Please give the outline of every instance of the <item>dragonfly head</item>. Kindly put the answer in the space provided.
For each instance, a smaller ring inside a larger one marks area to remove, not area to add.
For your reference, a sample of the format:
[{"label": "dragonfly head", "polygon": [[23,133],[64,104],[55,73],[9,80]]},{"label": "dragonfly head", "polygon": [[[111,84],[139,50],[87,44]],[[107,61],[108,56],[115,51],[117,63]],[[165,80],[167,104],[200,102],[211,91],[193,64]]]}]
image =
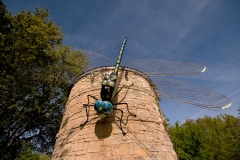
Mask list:
[{"label": "dragonfly head", "polygon": [[97,113],[100,118],[103,118],[110,114],[112,112],[113,108],[112,104],[108,101],[97,100],[94,105],[94,109],[95,109]]}]

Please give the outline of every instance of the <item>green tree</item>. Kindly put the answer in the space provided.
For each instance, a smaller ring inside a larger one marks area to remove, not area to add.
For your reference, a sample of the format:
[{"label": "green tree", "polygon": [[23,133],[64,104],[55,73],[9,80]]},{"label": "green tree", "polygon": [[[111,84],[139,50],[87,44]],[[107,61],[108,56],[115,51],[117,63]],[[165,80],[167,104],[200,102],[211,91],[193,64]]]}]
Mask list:
[{"label": "green tree", "polygon": [[0,0],[0,58],[1,60],[0,71],[0,157],[8,159],[13,159],[22,152],[25,142],[31,143],[32,147],[35,152],[42,152],[47,153],[52,151],[55,140],[55,136],[58,130],[61,120],[68,94],[69,85],[75,77],[83,72],[87,64],[86,56],[80,51],[71,49],[70,47],[62,45],[63,35],[60,27],[56,26],[53,21],[49,18],[49,11],[37,8],[32,14],[30,11],[24,11],[13,16],[8,12],[4,4]]},{"label": "green tree", "polygon": [[175,125],[171,126],[168,130],[176,151],[180,160],[195,159],[204,159],[219,160],[232,159],[232,160],[240,158],[240,154],[239,150],[240,146],[240,119],[226,114],[227,115],[220,115],[214,118],[206,116],[202,118],[195,120],[188,120],[183,124],[176,123]]},{"label": "green tree", "polygon": [[50,160],[50,156],[49,156],[45,154],[34,153],[34,150],[33,152],[32,147],[30,143],[28,142],[24,142],[22,149],[21,147],[22,152],[14,159],[17,160]]},{"label": "green tree", "polygon": [[203,136],[202,131],[200,127],[196,125],[195,121],[191,120],[187,120],[184,124],[180,125],[179,122],[175,123],[175,125],[170,127],[169,128],[168,130],[171,138],[173,142],[174,146],[180,160],[186,160],[208,159],[211,155],[210,153],[206,153],[204,149],[203,149],[206,142],[206,137]]}]

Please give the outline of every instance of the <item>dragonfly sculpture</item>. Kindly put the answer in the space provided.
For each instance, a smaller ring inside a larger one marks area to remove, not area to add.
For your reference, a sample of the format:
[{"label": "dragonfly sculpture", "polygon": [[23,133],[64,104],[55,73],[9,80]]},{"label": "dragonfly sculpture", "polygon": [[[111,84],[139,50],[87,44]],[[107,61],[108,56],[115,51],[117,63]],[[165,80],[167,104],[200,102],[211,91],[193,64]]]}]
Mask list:
[{"label": "dragonfly sculpture", "polygon": [[[189,62],[169,61],[165,60],[151,59],[141,59],[139,60],[135,60],[124,62],[120,66],[131,68],[138,71],[142,72],[149,77],[156,86],[161,96],[169,99],[205,109],[216,110],[225,109],[231,106],[231,100],[225,96],[222,95],[211,90],[197,85],[182,81],[165,77],[168,76],[182,76],[198,74],[203,73],[206,69],[205,65]],[[123,116],[123,111],[119,109],[113,108],[113,105],[126,105],[128,111],[130,115],[136,117],[136,115],[132,113],[128,110],[128,103],[112,103],[113,98],[122,90],[122,86],[117,92],[116,82],[118,77],[118,73],[117,75],[119,69],[123,51],[127,41],[127,38],[125,38],[121,47],[118,59],[113,72],[110,75],[106,74],[102,80],[101,99],[103,100],[100,100],[95,97],[91,95],[87,96],[88,100],[88,104],[83,105],[86,109],[87,120],[81,124],[82,128],[88,121],[89,107],[93,106],[99,116],[99,117],[103,118],[109,115],[113,110],[117,110],[121,111]],[[86,56],[88,61],[88,65],[86,71],[87,72],[93,69],[106,66],[113,66],[112,61],[108,58],[100,54],[90,51],[85,50],[81,50]],[[89,104],[89,98],[93,98],[95,100],[95,104]],[[121,116],[120,124],[120,128],[125,135],[121,125],[122,117]],[[79,78],[78,76],[72,83],[73,85]]]},{"label": "dragonfly sculpture", "polygon": [[[113,72],[110,74],[105,74],[103,79],[102,80],[102,84],[101,82],[102,87],[100,95],[102,100],[100,100],[95,97],[91,95],[87,95],[88,100],[88,104],[83,104],[83,108],[84,106],[86,109],[87,120],[79,126],[82,128],[88,121],[89,113],[89,108],[90,106],[94,106],[94,108],[100,118],[104,118],[109,115],[112,111],[112,110],[116,110],[121,111],[120,128],[122,132],[125,136],[126,133],[123,130],[121,124],[122,120],[123,112],[121,109],[113,108],[113,105],[126,105],[128,113],[136,118],[136,115],[130,112],[128,108],[128,104],[126,103],[113,103],[113,100],[122,89],[125,86],[123,86],[117,91],[116,92],[117,87],[116,85],[118,77],[118,72],[120,65],[122,57],[123,52],[127,41],[127,37],[125,37],[125,38],[120,49],[119,55]],[[95,103],[94,104],[90,104],[89,102],[89,98],[93,98],[95,101]]]}]

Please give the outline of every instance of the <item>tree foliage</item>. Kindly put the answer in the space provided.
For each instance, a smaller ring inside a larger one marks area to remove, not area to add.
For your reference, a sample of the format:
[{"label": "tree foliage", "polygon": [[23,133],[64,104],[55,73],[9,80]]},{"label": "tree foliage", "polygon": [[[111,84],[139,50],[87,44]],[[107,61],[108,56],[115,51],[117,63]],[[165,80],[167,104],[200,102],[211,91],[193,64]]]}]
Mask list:
[{"label": "tree foliage", "polygon": [[189,159],[194,160],[202,159],[217,160],[224,160],[229,159],[233,160],[236,159],[236,160],[240,158],[240,119],[227,114],[225,115],[221,115],[213,118],[206,116],[202,118],[195,120],[188,120],[183,124],[177,123],[169,128],[169,133],[174,145],[176,151],[180,160],[185,160]]},{"label": "tree foliage", "polygon": [[30,143],[28,142],[24,142],[24,143],[21,149],[22,150],[20,154],[18,154],[18,156],[14,159],[17,160],[50,160],[50,156],[45,154],[34,153],[34,152]]},{"label": "tree foliage", "polygon": [[82,52],[73,50],[70,47],[62,45],[63,35],[60,27],[56,26],[54,22],[49,17],[49,11],[37,8],[32,14],[30,11],[23,11],[13,16],[7,10],[4,4],[0,0],[0,60],[1,58],[0,72],[0,157],[7,157],[10,159],[14,159],[26,142],[30,142],[34,150],[40,152],[51,152],[55,141],[55,136],[61,121],[62,115],[67,97],[69,84],[75,77],[83,72],[87,64],[86,58]]}]

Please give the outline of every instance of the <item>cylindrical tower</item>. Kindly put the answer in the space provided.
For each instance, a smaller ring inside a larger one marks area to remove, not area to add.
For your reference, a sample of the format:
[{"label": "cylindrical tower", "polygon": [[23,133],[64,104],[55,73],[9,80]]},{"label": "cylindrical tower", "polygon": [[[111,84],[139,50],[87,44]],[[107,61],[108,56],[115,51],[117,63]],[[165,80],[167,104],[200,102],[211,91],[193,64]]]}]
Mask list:
[{"label": "cylindrical tower", "polygon": [[[147,76],[135,70],[127,68],[120,68],[118,75],[118,88],[124,86],[114,100],[114,103],[121,102],[128,103],[129,111],[137,115],[137,118],[128,113],[126,105],[115,105],[114,107],[123,111],[122,126],[127,135],[124,135],[120,129],[121,112],[119,110],[115,110],[107,117],[102,119],[97,116],[93,106],[90,107],[88,123],[82,128],[80,126],[87,118],[85,109],[82,104],[88,104],[87,94],[100,98],[101,83],[104,73],[111,73],[114,69],[114,67],[102,67],[88,72],[79,77],[75,82],[70,93],[61,125],[58,133],[56,137],[56,142],[54,151],[52,156],[52,160],[64,159],[69,160],[73,159],[94,160],[118,160],[122,159],[127,160],[146,160],[150,159],[161,160],[173,160],[177,159],[177,156],[163,122],[163,117],[160,110],[158,102],[158,96],[153,84]],[[95,100],[90,98],[88,103],[94,104]]]}]

